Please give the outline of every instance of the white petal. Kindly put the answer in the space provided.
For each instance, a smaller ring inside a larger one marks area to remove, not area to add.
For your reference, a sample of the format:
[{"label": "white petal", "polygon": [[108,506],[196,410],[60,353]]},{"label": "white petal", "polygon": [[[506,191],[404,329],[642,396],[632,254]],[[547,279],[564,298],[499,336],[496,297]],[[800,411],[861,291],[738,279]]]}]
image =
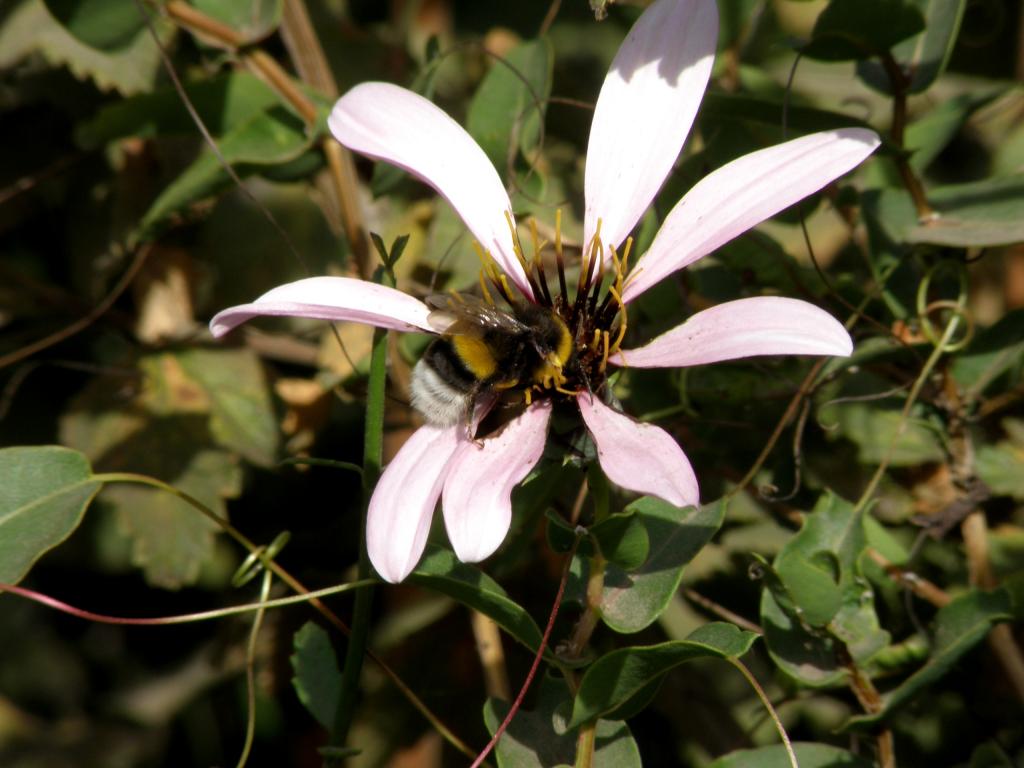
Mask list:
[{"label": "white petal", "polygon": [[429,100],[409,90],[388,83],[370,82],[355,86],[335,103],[328,121],[330,129],[339,142],[353,151],[399,166],[431,186],[446,198],[484,249],[488,250],[507,275],[532,298],[520,264],[514,254],[512,239],[505,217],[511,210],[511,203],[499,176],[484,152],[462,127]]},{"label": "white petal", "polygon": [[682,324],[656,338],[643,347],[633,350],[624,350],[609,358],[612,363],[634,367],[679,367],[704,364],[758,355],[801,354],[846,356],[852,352],[852,341],[844,326],[824,310],[804,301],[779,297],[755,297],[728,302],[697,313]]},{"label": "white petal", "polygon": [[225,309],[216,315],[210,322],[211,333],[216,337],[222,336],[241,323],[258,316],[288,316],[337,321],[352,321],[395,330],[437,332],[426,320],[431,311],[424,303],[395,289],[361,280],[342,277],[313,277],[278,286],[258,298],[254,302]]},{"label": "white petal", "polygon": [[863,161],[880,144],[877,135],[867,129],[852,128],[812,134],[745,155],[714,171],[695,185],[669,213],[649,250],[635,265],[623,294],[624,300],[628,302],[668,275],[692,263],[761,222],[822,188]]},{"label": "white petal", "polygon": [[604,404],[597,398],[585,393],[577,397],[581,414],[595,442],[601,467],[607,477],[621,487],[643,494],[653,495],[677,506],[697,505],[699,501],[698,484],[690,463],[677,442],[665,431],[653,425],[640,423]]},{"label": "white petal", "polygon": [[606,77],[597,102],[590,135],[585,176],[585,214],[584,243],[589,243],[601,218],[601,237],[606,246],[619,246],[643,214],[676,161],[691,126],[710,76],[717,40],[717,12],[714,0],[658,0],[641,15],[619,50]]},{"label": "white petal", "polygon": [[512,510],[510,495],[513,489],[521,482],[540,459],[546,442],[547,426],[551,411],[550,402],[537,402],[508,425],[498,434],[484,439],[482,445],[469,441],[463,444],[452,459],[443,494],[442,506],[449,539],[458,558],[464,562],[479,562],[494,552],[504,540],[510,526]]},{"label": "white petal", "polygon": [[465,424],[444,429],[427,425],[420,428],[408,439],[380,477],[369,504],[367,516],[367,547],[370,560],[377,572],[386,580],[393,583],[401,582],[415,567],[423,553],[431,524],[432,515],[449,469],[449,460],[464,440]]}]

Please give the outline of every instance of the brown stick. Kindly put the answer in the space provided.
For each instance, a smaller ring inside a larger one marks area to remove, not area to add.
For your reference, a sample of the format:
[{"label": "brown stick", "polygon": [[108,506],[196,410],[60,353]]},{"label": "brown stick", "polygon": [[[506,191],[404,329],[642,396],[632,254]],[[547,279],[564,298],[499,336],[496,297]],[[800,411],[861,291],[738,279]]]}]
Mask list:
[{"label": "brown stick", "polygon": [[[364,279],[369,278],[373,271],[372,258],[365,221],[359,201],[359,189],[358,178],[352,154],[331,137],[326,137],[322,146],[329,170],[318,178],[318,186],[329,201],[335,226],[339,223],[346,236],[353,254],[357,273]],[[283,9],[281,32],[286,47],[299,75],[303,80],[332,98],[338,95],[337,86],[303,0],[286,0]]]},{"label": "brown stick", "polygon": [[512,699],[500,632],[495,621],[474,609],[471,613],[471,623],[478,654],[484,674],[485,686],[488,697],[508,701]]},{"label": "brown stick", "polygon": [[884,569],[890,577],[902,584],[919,597],[938,607],[942,607],[948,604],[952,599],[945,591],[930,581],[919,576],[915,573],[892,563],[880,553],[870,547],[867,551],[868,556]]}]

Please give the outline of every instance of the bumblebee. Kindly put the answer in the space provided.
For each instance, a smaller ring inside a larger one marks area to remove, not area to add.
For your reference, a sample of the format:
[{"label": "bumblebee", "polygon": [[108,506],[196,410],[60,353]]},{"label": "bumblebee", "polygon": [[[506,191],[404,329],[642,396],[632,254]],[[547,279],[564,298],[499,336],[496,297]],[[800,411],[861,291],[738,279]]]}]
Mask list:
[{"label": "bumblebee", "polygon": [[440,337],[431,343],[413,369],[411,385],[412,405],[430,425],[450,427],[464,420],[469,424],[477,399],[482,395],[522,389],[528,402],[533,388],[558,388],[566,381],[563,372],[574,356],[574,340],[565,322],[552,308],[525,301],[510,301],[508,310],[472,295],[453,294],[429,297],[427,301],[434,309],[430,316],[431,324],[442,329]]}]

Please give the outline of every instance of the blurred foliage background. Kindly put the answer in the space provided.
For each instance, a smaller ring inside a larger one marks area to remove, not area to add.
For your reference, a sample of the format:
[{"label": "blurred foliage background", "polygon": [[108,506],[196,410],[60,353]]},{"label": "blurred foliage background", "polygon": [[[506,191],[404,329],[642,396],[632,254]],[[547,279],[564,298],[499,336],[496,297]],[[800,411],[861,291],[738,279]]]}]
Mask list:
[{"label": "blurred foliage background", "polygon": [[[360,462],[370,331],[341,327],[294,320],[261,321],[216,344],[204,326],[213,313],[292,279],[321,274],[369,276],[377,259],[366,234],[410,238],[397,270],[401,287],[416,294],[475,283],[479,264],[461,222],[443,201],[396,169],[349,157],[326,133],[323,119],[337,95],[365,79],[397,82],[432,98],[477,137],[509,186],[517,216],[550,226],[559,207],[568,239],[581,237],[582,172],[592,106],[613,55],[644,3],[427,0],[7,0],[0,8],[0,429],[0,579],[106,615],[156,618],[256,600],[256,582],[238,588],[232,576],[250,553],[179,496],[137,483],[94,480],[95,473],[138,473],[168,483],[227,519],[257,547],[291,534],[274,561],[312,590],[354,579],[362,501],[356,473],[287,459]],[[628,371],[615,386],[628,411],[675,434],[696,468],[708,505],[684,520],[693,538],[672,542],[667,564],[622,564],[621,578],[657,594],[617,615],[610,604],[585,662],[619,649],[683,642],[710,621],[733,622],[765,639],[737,651],[777,707],[805,765],[1024,766],[1024,657],[1021,652],[1024,492],[1024,14],[1015,0],[720,0],[719,57],[693,134],[636,238],[647,244],[661,218],[697,179],[736,156],[813,130],[868,123],[885,137],[884,147],[858,171],[647,293],[630,320],[642,340],[717,302],[768,293],[811,299],[851,325],[858,348],[849,360],[759,359],[681,371]],[[225,765],[237,763],[252,724],[251,766],[317,766],[329,737],[343,634],[305,604],[268,610],[252,634],[252,614],[173,626],[127,626],[90,621],[8,594],[0,595],[0,764],[6,768]],[[495,615],[495,593],[522,615],[543,627],[556,593],[563,555],[544,517],[571,509],[586,472],[573,465],[538,472],[518,493],[512,535],[483,568],[496,585],[452,586],[479,571],[443,560],[444,533],[438,530],[430,574],[377,592],[368,646],[475,753],[485,745],[508,691],[484,674],[476,609]],[[628,712],[606,709],[594,765],[788,765],[778,743],[773,724],[744,676],[717,657],[657,669]],[[351,765],[463,765],[467,759],[430,724],[376,662],[365,664],[350,745],[361,750]],[[572,699],[537,683],[498,758],[504,766],[573,762],[573,735],[555,739],[549,712]],[[408,372],[427,339],[407,336],[391,341],[385,451],[393,453],[417,423],[408,406]],[[504,634],[498,666],[517,691],[533,653]],[[584,598],[580,566],[573,571],[552,642],[568,636]],[[64,501],[40,501],[47,523],[16,529],[13,514],[57,487]],[[660,512],[628,506],[653,539]],[[348,622],[352,599],[328,597],[327,609]],[[937,227],[921,218],[921,200],[941,215]]]}]

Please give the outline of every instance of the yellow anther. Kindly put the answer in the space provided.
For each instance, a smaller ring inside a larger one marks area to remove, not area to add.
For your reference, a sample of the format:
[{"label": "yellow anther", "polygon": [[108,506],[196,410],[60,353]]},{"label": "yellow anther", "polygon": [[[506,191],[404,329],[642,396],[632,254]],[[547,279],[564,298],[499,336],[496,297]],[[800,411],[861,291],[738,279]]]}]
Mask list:
[{"label": "yellow anther", "polygon": [[611,346],[610,353],[616,353],[619,349],[626,332],[628,325],[628,315],[627,308],[621,297],[621,294],[615,286],[609,286],[608,291],[611,296],[618,306],[621,317],[617,336],[615,341]]},{"label": "yellow anther", "polygon": [[498,280],[503,290],[505,296],[512,296],[512,293],[508,283],[506,275],[501,272],[498,276]]},{"label": "yellow anther", "polygon": [[594,259],[599,258],[603,253],[603,248],[600,238],[600,234],[602,221],[599,217],[597,221],[596,230],[588,246],[584,248],[581,259],[581,269],[577,289],[578,293],[582,293],[585,286],[590,285],[586,282],[591,270],[591,265]]},{"label": "yellow anther", "polygon": [[631,236],[627,238],[623,251],[621,262],[622,273],[626,271],[633,242],[633,238]]},{"label": "yellow anther", "polygon": [[601,331],[598,329],[594,329],[594,337],[592,342],[590,346],[596,349],[600,346],[600,337]]},{"label": "yellow anther", "polygon": [[621,294],[615,286],[609,286],[608,291],[615,301],[615,302],[619,307],[621,311],[625,312],[625,307],[623,303],[621,298]]},{"label": "yellow anther", "polygon": [[624,312],[619,326],[619,330],[615,342],[612,344],[611,353],[615,353],[619,352],[623,340],[627,329],[627,324],[625,314]]},{"label": "yellow anther", "polygon": [[482,294],[486,302],[491,305],[495,304],[494,300],[487,285],[483,269],[479,274],[479,281]]},{"label": "yellow anther", "polygon": [[511,235],[514,253],[519,261],[524,270],[528,272],[528,264],[522,249],[521,243],[510,212],[507,209],[504,213],[507,224]]},{"label": "yellow anther", "polygon": [[529,406],[532,402],[532,397],[531,390],[528,388],[524,390],[524,397],[526,405]]},{"label": "yellow anther", "polygon": [[624,282],[622,288],[623,292],[627,287],[639,277],[643,270],[642,268],[636,270],[629,274],[628,278]]},{"label": "yellow anther", "polygon": [[608,331],[603,331],[601,335],[602,336],[603,348],[602,358],[599,369],[602,373],[606,370],[609,354],[609,335]]},{"label": "yellow anther", "polygon": [[500,274],[500,270],[489,252],[482,248],[478,242],[473,241],[472,246],[479,259],[487,277],[493,281],[496,280],[496,275]]}]

